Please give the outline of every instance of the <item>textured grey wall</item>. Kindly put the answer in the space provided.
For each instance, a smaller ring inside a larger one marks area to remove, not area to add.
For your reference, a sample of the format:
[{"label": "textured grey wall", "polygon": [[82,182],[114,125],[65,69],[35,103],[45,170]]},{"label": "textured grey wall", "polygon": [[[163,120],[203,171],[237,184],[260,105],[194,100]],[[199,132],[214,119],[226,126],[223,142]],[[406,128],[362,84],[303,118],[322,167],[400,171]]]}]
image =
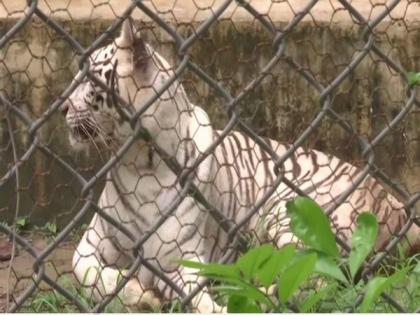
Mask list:
[{"label": "textured grey wall", "polygon": [[[69,83],[77,68],[77,57],[74,50],[59,36],[41,22],[35,19],[0,52],[0,89],[7,97],[33,117],[40,117],[52,102]],[[271,35],[250,17],[233,18],[227,17],[213,25],[207,35],[194,45],[191,51],[194,61],[235,95],[241,91],[274,55]],[[261,135],[287,142],[295,139],[308,125],[320,109],[319,94],[282,60],[264,82],[247,96],[239,106],[241,116]],[[371,139],[395,117],[404,105],[406,87],[400,77],[372,53],[336,91],[332,107],[352,124],[355,131]],[[321,7],[311,18],[307,18],[296,27],[289,36],[286,54],[325,86],[343,71],[365,44],[361,37],[361,28],[345,16],[341,20],[332,15],[325,16]],[[21,214],[28,213],[35,224],[43,224],[46,220],[64,222],[77,207],[79,188],[76,181],[38,151],[21,171]],[[420,121],[419,109],[415,108],[375,150],[376,162],[392,177],[400,181],[412,191],[420,190],[420,136],[418,128]],[[420,24],[411,20],[412,10],[398,20],[386,19],[376,30],[377,45],[393,60],[408,70],[420,69]],[[63,156],[85,174],[91,174],[106,159],[93,150],[90,154],[71,152],[62,118],[58,113],[40,130],[41,137],[58,155]],[[357,145],[334,121],[326,120],[305,145],[333,153],[350,161],[361,164]],[[191,101],[207,109],[216,128],[222,128],[227,119],[224,102],[211,88],[189,71],[182,77]],[[70,19],[63,18],[60,23],[86,47],[112,22],[112,16],[90,19],[74,16]],[[158,26],[147,23],[142,25],[144,36],[156,49],[173,63],[178,63],[173,42]],[[5,111],[0,106],[0,175],[13,163],[10,139],[4,119]],[[15,201],[14,182],[10,181],[0,193],[0,215],[2,219],[10,219],[14,212]],[[13,119],[14,131],[20,155],[27,147],[27,131],[21,123]],[[196,23],[179,24],[178,29],[184,35],[191,34]],[[4,33],[14,22],[4,18],[0,23],[0,33]],[[278,25],[284,25],[289,17],[279,14]],[[183,20],[187,20],[186,13],[182,11]]]}]

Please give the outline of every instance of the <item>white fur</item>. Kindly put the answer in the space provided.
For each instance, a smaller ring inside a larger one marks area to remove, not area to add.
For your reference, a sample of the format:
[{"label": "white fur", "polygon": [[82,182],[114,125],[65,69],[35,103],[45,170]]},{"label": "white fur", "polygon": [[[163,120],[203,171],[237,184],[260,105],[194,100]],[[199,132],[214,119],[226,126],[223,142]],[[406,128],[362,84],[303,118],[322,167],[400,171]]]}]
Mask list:
[{"label": "white fur", "polygon": [[[162,216],[172,201],[176,199],[182,190],[177,178],[156,153],[150,162],[150,148],[141,139],[128,150],[115,168],[108,173],[106,185],[100,197],[99,206],[139,238],[149,231]],[[269,184],[268,175],[273,176],[274,161],[270,160],[266,165],[260,160],[268,156],[252,141],[235,132],[230,134],[216,150],[200,164],[195,173],[194,182],[209,202],[234,222],[240,222],[252,207],[265,193],[264,185]],[[181,258],[205,262],[218,259],[223,255],[226,245],[226,236],[212,217],[195,199],[187,195],[177,208],[143,245],[143,257],[167,275],[187,294],[196,287],[197,277],[192,270],[179,267],[176,261]],[[184,167],[190,166],[213,142],[216,136],[206,112],[189,101],[182,86],[177,80],[141,117],[141,123],[148,131],[157,145],[164,149]],[[119,279],[127,273],[127,266],[134,259],[132,251],[133,242],[96,213],[78,246],[73,259],[74,271],[78,279],[93,295],[98,301],[114,290]],[[126,21],[122,34],[116,41],[116,51],[112,61],[118,60],[117,70],[121,97],[132,102],[136,110],[162,86],[174,72],[164,58],[147,46],[152,62],[143,73],[136,69],[132,46],[139,40],[138,34],[131,33],[132,27]],[[284,169],[289,171],[284,175],[302,189],[311,189],[317,181],[327,181],[308,194],[322,205],[329,203],[348,187],[357,172],[356,168],[324,153],[299,148],[292,158],[296,160],[301,170],[296,177],[292,173],[294,166],[291,159],[285,160]],[[284,203],[296,195],[282,182],[265,205],[252,218],[246,229],[255,231],[260,241],[268,240],[275,241],[280,245],[294,240],[287,227],[288,221],[284,214]],[[159,278],[142,266],[118,295],[127,305],[141,308],[147,305],[153,308],[161,306],[162,301],[176,297]],[[373,201],[370,194],[378,193],[370,190],[370,178],[362,183],[361,190],[354,193],[334,213],[337,217],[334,227],[348,237],[355,224],[351,212],[368,210]],[[201,312],[223,311],[204,290],[193,299],[194,310]],[[132,132],[127,123],[119,124],[104,122],[97,112],[94,117],[113,131],[115,140],[122,143]],[[398,201],[387,193],[383,206],[394,209],[390,221],[405,216]],[[80,86],[70,98],[74,108],[87,109],[80,95],[87,92]],[[287,147],[271,140],[270,145],[281,155]],[[326,180],[335,168],[344,173],[333,181]],[[362,210],[358,203],[360,194],[365,194],[366,203]],[[319,170],[315,173],[311,154],[317,157]],[[390,237],[385,227],[381,236],[383,242]],[[256,163],[251,174],[247,170],[251,163]],[[230,145],[239,141],[242,149]],[[124,193],[123,197],[118,194],[117,187]],[[134,211],[135,215],[126,206],[127,202]],[[116,117],[116,113],[110,112],[109,117]],[[101,58],[100,51],[94,59]],[[270,169],[270,174],[266,174],[266,167]],[[190,227],[196,227],[196,231],[192,232]]]}]

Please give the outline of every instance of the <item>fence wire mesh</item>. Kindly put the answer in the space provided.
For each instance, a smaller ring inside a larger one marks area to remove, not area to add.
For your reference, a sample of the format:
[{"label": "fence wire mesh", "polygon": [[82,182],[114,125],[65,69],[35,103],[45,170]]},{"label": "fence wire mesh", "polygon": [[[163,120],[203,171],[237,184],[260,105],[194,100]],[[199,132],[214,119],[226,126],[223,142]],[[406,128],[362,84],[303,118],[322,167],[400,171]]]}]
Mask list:
[{"label": "fence wire mesh", "polygon": [[[309,195],[322,204],[336,229],[336,237],[344,255],[350,247],[348,238],[360,209],[369,206],[378,214],[382,238],[378,252],[364,265],[363,276],[367,279],[402,243],[410,229],[419,227],[418,201],[420,197],[418,124],[419,106],[415,87],[409,87],[406,74],[418,66],[419,56],[415,46],[420,31],[416,18],[418,4],[414,1],[303,1],[140,1],[4,1],[0,2],[1,19],[0,58],[0,161],[1,261],[0,307],[6,311],[40,311],[45,304],[61,305],[56,311],[105,311],[117,300],[124,305],[133,279],[138,279],[138,292],[164,300],[178,297],[182,310],[191,310],[191,303],[210,282],[200,279],[200,286],[190,286],[180,270],[169,266],[167,259],[206,257],[214,261],[227,262],[252,240],[281,242],[288,231],[280,226],[273,237],[266,239],[257,230],[268,208],[284,208],[284,201],[298,195]],[[118,142],[106,133],[102,142],[93,141],[88,151],[73,149],[67,139],[70,132],[79,143],[97,137],[97,126],[72,125],[71,114],[86,112],[79,103],[90,105],[87,112],[101,122],[96,113],[98,104],[120,132]],[[102,261],[102,267],[123,270],[113,287],[83,293],[77,273],[93,256]],[[419,297],[402,287],[399,296],[381,295],[390,311],[418,311]],[[148,77],[147,66],[159,69],[155,78],[149,81],[124,72],[131,58],[140,51],[142,58],[132,61],[135,71]],[[385,206],[392,199],[373,178],[377,178],[404,207],[399,211]],[[89,230],[94,254],[77,246],[85,230]],[[329,158],[319,152],[331,153],[357,166],[356,170]],[[119,35],[122,26],[131,16],[134,22],[131,34]],[[209,115],[214,130],[208,138],[209,125],[202,110],[191,110],[191,103],[202,107]],[[92,100],[79,94],[93,85],[96,89]],[[105,51],[97,52],[105,44],[123,52]],[[194,116],[195,121],[185,129],[186,115]],[[130,35],[137,45],[125,52]],[[362,296],[355,296],[353,308],[360,304]],[[94,214],[99,224],[87,226]],[[283,148],[266,138],[287,143]],[[157,104],[176,104],[161,110]],[[314,148],[320,151],[302,151],[300,147]],[[317,183],[318,173],[327,178]],[[136,28],[141,30],[141,40],[137,39]],[[296,307],[290,302],[289,309],[296,312]],[[77,252],[80,263],[72,257]],[[191,219],[188,212],[198,215]]]}]

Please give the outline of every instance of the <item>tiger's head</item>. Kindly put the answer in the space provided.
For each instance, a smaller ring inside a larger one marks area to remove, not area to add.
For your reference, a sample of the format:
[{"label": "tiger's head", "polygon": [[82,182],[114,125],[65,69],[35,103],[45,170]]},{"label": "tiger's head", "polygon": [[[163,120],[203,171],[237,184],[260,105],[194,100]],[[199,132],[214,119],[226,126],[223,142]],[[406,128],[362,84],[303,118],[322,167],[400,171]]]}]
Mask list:
[{"label": "tiger's head", "polygon": [[[142,38],[129,18],[123,23],[120,36],[110,44],[94,51],[90,57],[90,73],[103,82],[108,88],[113,89],[128,103],[132,105],[135,110],[139,110],[143,104],[147,102],[173,74],[173,70],[166,60],[151,48]],[[119,143],[126,138],[132,131],[129,124],[125,121],[116,107],[114,100],[108,92],[93,80],[86,76],[61,107],[70,131],[69,135],[70,143],[76,148],[87,148],[91,144],[102,144]],[[175,82],[141,115],[140,119],[143,127],[147,128],[152,134],[163,136],[170,129],[176,130],[180,120],[178,116],[184,112],[188,112],[188,101],[182,86]]]}]

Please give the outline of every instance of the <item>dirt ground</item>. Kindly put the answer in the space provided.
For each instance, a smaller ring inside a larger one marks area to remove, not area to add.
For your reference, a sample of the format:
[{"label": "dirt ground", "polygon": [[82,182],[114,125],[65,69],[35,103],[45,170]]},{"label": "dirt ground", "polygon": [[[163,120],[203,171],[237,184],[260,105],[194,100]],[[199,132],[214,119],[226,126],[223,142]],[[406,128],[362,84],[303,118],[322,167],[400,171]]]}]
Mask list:
[{"label": "dirt ground", "polygon": [[[36,274],[35,273],[33,267],[35,260],[33,256],[19,246],[17,246],[17,250],[12,260],[0,261],[0,312],[4,312],[6,309],[7,292],[9,292],[9,303],[13,303],[13,300],[19,297],[23,290],[33,283]],[[75,241],[71,240],[66,240],[59,244],[59,246],[46,258],[45,263],[46,274],[56,281],[63,275],[72,275],[72,271],[71,262],[73,253],[75,249]],[[40,252],[48,246],[54,239],[42,232],[36,231],[24,235],[27,240],[31,243],[36,252]],[[0,234],[0,242],[3,246],[10,241]],[[44,282],[40,282],[40,288],[48,290],[49,286]]]}]

